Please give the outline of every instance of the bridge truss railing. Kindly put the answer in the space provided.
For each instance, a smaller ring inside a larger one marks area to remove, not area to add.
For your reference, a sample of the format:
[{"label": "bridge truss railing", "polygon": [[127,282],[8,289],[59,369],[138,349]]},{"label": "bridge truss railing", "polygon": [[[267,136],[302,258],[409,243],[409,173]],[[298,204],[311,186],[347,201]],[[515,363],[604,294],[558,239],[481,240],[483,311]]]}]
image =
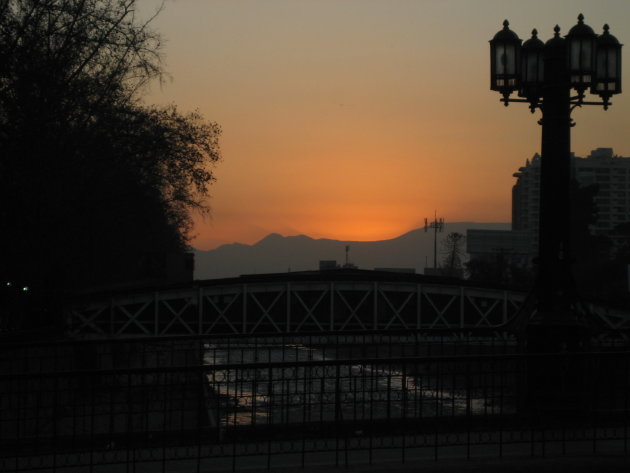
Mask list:
[{"label": "bridge truss railing", "polygon": [[525,294],[511,291],[448,285],[374,281],[313,281],[213,285],[130,294],[117,294],[105,297],[94,297],[85,302],[69,304],[66,309],[66,319],[71,335],[121,336],[206,335],[219,333],[250,334],[262,333],[355,331],[415,329],[495,327],[504,324],[515,315],[525,299]]}]

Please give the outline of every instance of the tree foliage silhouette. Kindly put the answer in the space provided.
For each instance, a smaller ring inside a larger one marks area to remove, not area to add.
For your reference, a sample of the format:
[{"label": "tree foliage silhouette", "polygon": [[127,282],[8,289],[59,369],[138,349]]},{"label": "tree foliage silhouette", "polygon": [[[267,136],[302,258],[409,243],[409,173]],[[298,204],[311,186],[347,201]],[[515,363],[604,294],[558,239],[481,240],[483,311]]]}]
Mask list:
[{"label": "tree foliage silhouette", "polygon": [[183,114],[174,106],[162,108],[145,106],[140,97],[148,82],[163,79],[160,36],[135,15],[135,0],[0,0],[0,216],[5,237],[1,249],[0,277],[50,289],[75,290],[102,283],[131,281],[147,277],[144,261],[149,254],[186,251],[192,223],[192,211],[207,212],[208,187],[214,179],[211,166],[219,159],[219,126],[205,121],[198,113]]}]

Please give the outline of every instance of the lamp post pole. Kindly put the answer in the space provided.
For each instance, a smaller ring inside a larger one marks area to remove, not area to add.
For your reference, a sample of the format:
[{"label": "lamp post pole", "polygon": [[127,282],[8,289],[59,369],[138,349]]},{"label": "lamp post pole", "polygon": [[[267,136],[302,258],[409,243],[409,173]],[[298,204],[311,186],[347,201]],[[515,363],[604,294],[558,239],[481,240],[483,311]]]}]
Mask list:
[{"label": "lamp post pole", "polygon": [[558,352],[563,347],[580,345],[580,324],[577,318],[577,296],[572,271],[570,200],[571,158],[571,104],[569,75],[566,64],[566,40],[559,36],[559,29],[556,25],[554,37],[545,44],[544,55],[544,84],[542,88],[541,119],[542,130],[541,151],[539,227],[538,244],[538,271],[535,284],[537,314],[527,326],[527,339],[530,352]]},{"label": "lamp post pole", "polygon": [[[537,31],[533,29],[532,38],[522,44],[505,20],[503,30],[499,31],[491,41],[491,90],[499,91],[506,106],[511,102],[528,102],[532,113],[538,108],[542,111],[542,127],[539,224],[537,270],[535,287],[536,315],[530,320],[527,329],[528,350],[536,352],[557,352],[565,349],[574,350],[580,342],[580,324],[577,293],[571,269],[572,259],[570,240],[570,198],[571,160],[570,139],[572,123],[570,111],[578,105],[601,105],[607,110],[610,97],[621,92],[621,45],[608,31],[608,25],[604,25],[604,33],[598,36],[584,22],[581,13],[576,24],[563,39],[558,26],[554,28],[555,35],[544,44],[537,37]],[[601,96],[602,102],[585,102],[583,93],[590,88],[591,93]],[[522,99],[511,99],[510,94],[516,91]],[[571,97],[572,88],[577,91],[577,96]]]},{"label": "lamp post pole", "polygon": [[[572,260],[570,240],[570,190],[571,168],[570,134],[572,125],[571,112],[574,107],[585,105],[601,105],[607,110],[610,97],[621,92],[621,45],[608,31],[608,25],[604,25],[604,33],[598,36],[583,21],[584,17],[580,13],[577,23],[564,38],[560,37],[560,28],[556,25],[554,37],[545,43],[538,39],[536,30],[532,30],[532,37],[522,44],[517,35],[509,29],[508,20],[491,41],[491,90],[499,91],[506,106],[511,102],[528,102],[532,113],[538,108],[542,111],[542,129],[537,273],[534,291],[536,309],[533,314],[523,313],[527,318],[526,334],[527,352],[537,355],[528,360],[526,406],[533,413],[565,412],[569,409],[581,409],[586,401],[583,397],[584,388],[579,381],[582,367],[577,359],[563,360],[559,353],[577,351],[584,348],[588,339],[571,269]],[[590,88],[590,92],[601,97],[603,102],[585,102],[583,93]],[[511,99],[510,95],[516,91],[522,99]],[[572,89],[578,93],[571,97]]]},{"label": "lamp post pole", "polygon": [[573,286],[571,270],[570,222],[570,200],[569,195],[571,171],[570,133],[571,129],[569,76],[566,65],[566,41],[560,37],[557,26],[555,36],[545,44],[544,61],[545,85],[542,90],[542,124],[540,188],[539,232],[538,245],[539,249],[537,287],[538,297],[538,313],[548,323],[566,323]]}]

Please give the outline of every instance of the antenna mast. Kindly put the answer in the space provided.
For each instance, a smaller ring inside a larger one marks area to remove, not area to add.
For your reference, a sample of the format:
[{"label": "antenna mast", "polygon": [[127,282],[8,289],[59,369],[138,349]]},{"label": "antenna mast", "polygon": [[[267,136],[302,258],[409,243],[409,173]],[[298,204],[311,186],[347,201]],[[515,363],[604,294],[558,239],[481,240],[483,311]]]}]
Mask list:
[{"label": "antenna mast", "polygon": [[432,222],[429,222],[427,218],[425,218],[425,231],[427,233],[430,228],[434,230],[434,264],[433,268],[437,270],[437,233],[442,232],[445,224],[443,218],[437,218],[437,213],[435,210],[434,219]]}]

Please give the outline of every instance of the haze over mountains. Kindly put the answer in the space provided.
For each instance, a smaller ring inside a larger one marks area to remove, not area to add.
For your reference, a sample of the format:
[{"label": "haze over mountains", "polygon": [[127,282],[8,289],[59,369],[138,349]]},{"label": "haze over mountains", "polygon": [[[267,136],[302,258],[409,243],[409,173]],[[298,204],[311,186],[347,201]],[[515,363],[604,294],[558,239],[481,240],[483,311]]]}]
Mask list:
[{"label": "haze over mountains", "polygon": [[[425,232],[424,228],[419,228],[392,239],[377,241],[343,241],[327,239],[314,239],[304,235],[292,236],[284,236],[272,233],[253,245],[248,245],[237,243],[223,245],[213,250],[207,251],[195,250],[195,279],[209,279],[235,277],[245,274],[277,273],[291,271],[318,270],[320,260],[336,260],[338,264],[345,264],[345,246],[350,245],[349,261],[362,269],[387,268],[414,268],[417,273],[423,273],[425,266],[433,267],[433,249],[434,235],[432,230]],[[468,228],[480,229],[509,230],[511,225],[507,223],[456,222],[446,224],[443,232],[438,234],[438,264],[441,259],[441,242],[449,232],[457,232],[465,234]]]}]

